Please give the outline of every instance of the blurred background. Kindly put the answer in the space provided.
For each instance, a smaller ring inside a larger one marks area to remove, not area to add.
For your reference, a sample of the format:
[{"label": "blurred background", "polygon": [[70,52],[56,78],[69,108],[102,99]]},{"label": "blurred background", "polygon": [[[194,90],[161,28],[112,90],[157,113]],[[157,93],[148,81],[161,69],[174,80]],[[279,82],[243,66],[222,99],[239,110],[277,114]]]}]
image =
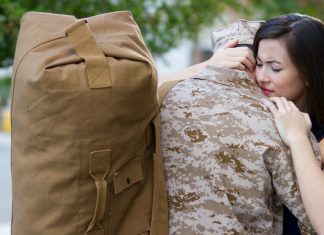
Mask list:
[{"label": "blurred background", "polygon": [[145,41],[155,59],[159,75],[170,73],[207,59],[212,55],[212,48],[210,34],[212,29],[221,27],[237,19],[259,20],[290,12],[297,12],[314,16],[324,20],[324,0],[198,0],[77,0],[73,1],[69,0],[0,0],[0,185],[1,189],[0,196],[0,235],[10,235],[11,201],[10,156],[10,98],[11,74],[17,35],[18,35],[20,18],[27,11],[39,11],[73,15],[80,18],[113,11],[126,10],[131,11],[142,32]]}]

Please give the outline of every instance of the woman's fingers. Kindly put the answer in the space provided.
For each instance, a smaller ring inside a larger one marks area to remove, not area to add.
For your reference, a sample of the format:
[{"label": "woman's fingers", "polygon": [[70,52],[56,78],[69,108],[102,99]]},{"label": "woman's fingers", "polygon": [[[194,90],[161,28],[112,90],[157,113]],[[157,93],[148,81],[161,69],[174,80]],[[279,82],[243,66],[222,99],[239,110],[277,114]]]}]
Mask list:
[{"label": "woman's fingers", "polygon": [[268,100],[265,99],[261,101],[267,106],[267,107],[274,116],[277,114],[278,110],[274,103]]},{"label": "woman's fingers", "polygon": [[227,43],[222,47],[220,48],[233,48],[237,46],[239,42],[239,39],[235,39],[233,40],[232,40]]},{"label": "woman's fingers", "polygon": [[302,112],[303,115],[308,125],[311,127],[312,125],[310,117],[308,113],[304,113]]},{"label": "woman's fingers", "polygon": [[239,41],[240,40],[236,39],[229,42],[222,47],[218,50],[214,54],[209,61],[209,65],[210,64],[214,66],[224,68],[237,69],[243,71],[250,72],[250,73],[254,72],[256,62],[253,53],[249,48],[245,47],[235,47],[238,45]]},{"label": "woman's fingers", "polygon": [[275,103],[278,108],[279,111],[296,111],[300,112],[300,111],[297,107],[292,101],[288,101],[285,97],[270,97],[269,99],[273,102]]},{"label": "woman's fingers", "polygon": [[285,106],[282,99],[279,97],[271,97],[270,100],[274,102],[276,105],[278,109],[278,111],[283,111],[285,110]]},{"label": "woman's fingers", "polygon": [[[291,101],[288,101],[289,105],[291,109],[296,111],[300,111],[296,105]],[[307,115],[308,115],[308,114],[307,113]]]},{"label": "woman's fingers", "polygon": [[243,57],[242,60],[241,64],[242,63],[244,65],[248,72],[253,72],[255,68],[255,60],[252,59],[248,57]]},{"label": "woman's fingers", "polygon": [[298,109],[295,104],[291,101],[288,101],[288,104],[290,108],[295,110]]},{"label": "woman's fingers", "polygon": [[249,48],[245,47],[241,47],[237,48],[234,48],[229,52],[233,59],[234,60],[240,63],[244,66],[246,71],[252,72],[254,71],[256,63],[253,53]]},{"label": "woman's fingers", "polygon": [[268,103],[272,104],[273,108],[274,106],[278,112],[299,112],[305,115],[305,117],[307,116],[309,120],[309,117],[307,113],[302,113],[298,108],[292,101],[288,101],[285,97],[270,97],[269,99],[272,101],[265,100],[264,103],[267,103],[267,106],[269,106]]},{"label": "woman's fingers", "polygon": [[280,99],[282,103],[285,110],[291,110],[292,109],[290,103],[289,105],[289,101],[284,97],[280,97]]},{"label": "woman's fingers", "polygon": [[283,97],[271,97],[270,100],[265,100],[262,102],[266,105],[273,115],[277,128],[281,137],[285,143],[289,146],[294,142],[296,136],[301,136],[309,133],[311,126],[311,122],[308,114],[300,112],[293,102],[289,101]]}]

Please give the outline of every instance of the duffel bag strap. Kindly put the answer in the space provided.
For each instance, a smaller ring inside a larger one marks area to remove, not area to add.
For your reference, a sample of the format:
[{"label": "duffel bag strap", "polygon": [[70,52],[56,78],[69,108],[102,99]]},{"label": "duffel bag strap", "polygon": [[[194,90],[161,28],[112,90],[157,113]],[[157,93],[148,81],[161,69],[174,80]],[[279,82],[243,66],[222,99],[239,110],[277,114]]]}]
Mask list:
[{"label": "duffel bag strap", "polygon": [[[168,206],[166,188],[163,170],[163,160],[161,150],[161,134],[160,130],[161,126],[160,113],[158,113],[152,121],[154,126],[155,138],[155,153],[153,157],[154,161],[154,178],[153,199],[152,214],[151,229],[150,234],[155,235],[163,235],[168,234]],[[158,90],[160,107],[162,103],[169,90],[181,80],[167,82],[161,85]]]},{"label": "duffel bag strap", "polygon": [[154,173],[153,178],[154,176],[153,200],[152,215],[151,228],[150,234],[155,235],[163,235],[168,234],[168,208],[166,188],[164,177],[163,168],[163,161],[161,153],[160,127],[160,115],[159,112],[153,121],[155,132],[155,153],[153,157],[154,161]]},{"label": "duffel bag strap", "polygon": [[160,106],[161,108],[161,106],[163,102],[163,101],[170,90],[178,83],[184,80],[182,79],[178,80],[176,80],[168,81],[159,86],[158,89],[159,102]]},{"label": "duffel bag strap", "polygon": [[69,26],[65,29],[65,33],[69,42],[80,57],[85,60],[87,78],[91,89],[96,88],[107,88],[112,86],[107,62],[105,56],[98,46],[87,24],[87,20],[80,20],[75,23]]},{"label": "duffel bag strap", "polygon": [[94,179],[97,192],[96,203],[93,217],[86,231],[85,235],[104,235],[104,230],[101,224],[104,214],[106,206],[107,196],[107,179],[106,179],[110,169],[110,158],[111,150],[101,150],[99,151],[95,151],[90,153],[90,161],[89,172],[90,176]]}]

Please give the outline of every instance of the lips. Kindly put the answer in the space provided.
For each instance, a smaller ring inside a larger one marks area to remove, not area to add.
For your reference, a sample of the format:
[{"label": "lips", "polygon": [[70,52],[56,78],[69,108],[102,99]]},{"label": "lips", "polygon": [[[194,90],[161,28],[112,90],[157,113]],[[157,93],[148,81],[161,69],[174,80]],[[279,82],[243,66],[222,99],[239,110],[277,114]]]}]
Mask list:
[{"label": "lips", "polygon": [[263,93],[267,96],[268,96],[275,91],[268,89],[264,87],[260,87]]}]

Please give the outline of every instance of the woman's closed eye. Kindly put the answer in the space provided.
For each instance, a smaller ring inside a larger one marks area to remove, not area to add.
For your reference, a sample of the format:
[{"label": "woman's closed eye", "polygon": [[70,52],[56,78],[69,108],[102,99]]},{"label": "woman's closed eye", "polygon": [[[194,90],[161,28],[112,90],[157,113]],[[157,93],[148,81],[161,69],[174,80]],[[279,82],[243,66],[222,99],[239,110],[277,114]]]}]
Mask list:
[{"label": "woman's closed eye", "polygon": [[281,68],[276,68],[272,67],[272,69],[271,67],[272,71],[277,72],[279,72],[283,69]]}]

